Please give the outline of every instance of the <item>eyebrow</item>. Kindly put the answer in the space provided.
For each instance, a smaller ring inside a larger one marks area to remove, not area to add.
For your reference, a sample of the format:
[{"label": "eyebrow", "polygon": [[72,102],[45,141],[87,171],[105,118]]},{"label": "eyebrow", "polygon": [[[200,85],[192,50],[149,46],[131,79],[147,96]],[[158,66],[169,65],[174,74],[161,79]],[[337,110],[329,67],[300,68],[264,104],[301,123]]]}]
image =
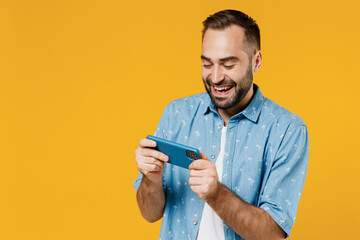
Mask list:
[{"label": "eyebrow", "polygon": [[[230,56],[228,57],[227,57],[219,59],[220,62],[233,61],[238,61],[239,59],[238,57],[234,56]],[[201,54],[201,58],[202,60],[211,61],[211,58],[206,57],[202,55]]]}]

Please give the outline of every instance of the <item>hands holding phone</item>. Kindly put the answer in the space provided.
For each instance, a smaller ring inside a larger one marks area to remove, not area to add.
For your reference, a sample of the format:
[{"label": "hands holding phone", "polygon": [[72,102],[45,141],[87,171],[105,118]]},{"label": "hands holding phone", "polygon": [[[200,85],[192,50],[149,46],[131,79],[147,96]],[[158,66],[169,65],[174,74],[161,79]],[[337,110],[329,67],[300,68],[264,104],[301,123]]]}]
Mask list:
[{"label": "hands holding phone", "polygon": [[201,152],[201,159],[197,160],[190,164],[189,168],[190,172],[189,184],[193,192],[197,194],[200,199],[207,202],[214,199],[220,186],[220,181],[219,183],[215,164],[208,159],[206,155]]},{"label": "hands holding phone", "polygon": [[[205,154],[201,153],[201,159],[196,160],[192,162],[189,166],[190,173],[189,184],[193,192],[195,192],[201,200],[208,201],[214,198],[220,185],[218,178],[215,164],[210,161]],[[165,162],[169,162],[169,157],[163,153],[154,149],[157,145],[157,142],[149,139],[141,139],[138,147],[135,152],[137,165],[140,172],[149,180],[154,183],[160,183],[162,180],[162,175],[164,167]]]},{"label": "hands holding phone", "polygon": [[165,162],[169,160],[168,156],[152,148],[156,147],[157,142],[147,139],[141,139],[138,147],[135,152],[137,166],[139,171],[149,180],[154,183],[162,182],[162,174],[164,167]]}]

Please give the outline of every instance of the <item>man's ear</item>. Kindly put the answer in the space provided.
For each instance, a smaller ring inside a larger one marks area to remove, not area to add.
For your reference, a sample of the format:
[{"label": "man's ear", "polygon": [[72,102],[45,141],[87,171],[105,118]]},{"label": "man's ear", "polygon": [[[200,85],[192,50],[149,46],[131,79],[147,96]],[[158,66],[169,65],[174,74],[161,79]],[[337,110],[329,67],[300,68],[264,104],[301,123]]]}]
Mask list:
[{"label": "man's ear", "polygon": [[254,56],[253,59],[253,72],[257,72],[260,69],[262,61],[262,54],[260,50],[256,51]]}]

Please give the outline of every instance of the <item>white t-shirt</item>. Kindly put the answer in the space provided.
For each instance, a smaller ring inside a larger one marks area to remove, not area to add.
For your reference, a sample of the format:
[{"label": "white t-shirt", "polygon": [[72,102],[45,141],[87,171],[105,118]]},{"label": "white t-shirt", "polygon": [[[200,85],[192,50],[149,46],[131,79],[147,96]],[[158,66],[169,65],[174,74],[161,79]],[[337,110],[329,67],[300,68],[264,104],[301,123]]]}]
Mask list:
[{"label": "white t-shirt", "polygon": [[[197,240],[225,240],[223,224],[222,220],[212,208],[206,203],[205,203],[201,220],[198,233]],[[218,178],[221,183],[222,177],[223,163],[224,153],[226,138],[226,127],[223,127],[222,131],[221,140],[220,152],[216,161],[216,166]]]}]

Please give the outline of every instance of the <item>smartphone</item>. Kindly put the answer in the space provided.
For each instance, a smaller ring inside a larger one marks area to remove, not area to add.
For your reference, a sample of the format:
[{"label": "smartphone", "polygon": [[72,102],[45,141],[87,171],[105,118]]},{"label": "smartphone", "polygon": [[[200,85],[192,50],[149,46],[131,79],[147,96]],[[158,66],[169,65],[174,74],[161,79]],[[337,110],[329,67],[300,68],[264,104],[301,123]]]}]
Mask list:
[{"label": "smartphone", "polygon": [[149,134],[146,138],[157,142],[157,146],[155,148],[156,150],[161,152],[168,156],[169,158],[168,164],[169,163],[188,169],[189,166],[194,160],[201,159],[201,155],[199,150],[195,148],[184,145],[174,142],[160,138],[150,135]]}]

